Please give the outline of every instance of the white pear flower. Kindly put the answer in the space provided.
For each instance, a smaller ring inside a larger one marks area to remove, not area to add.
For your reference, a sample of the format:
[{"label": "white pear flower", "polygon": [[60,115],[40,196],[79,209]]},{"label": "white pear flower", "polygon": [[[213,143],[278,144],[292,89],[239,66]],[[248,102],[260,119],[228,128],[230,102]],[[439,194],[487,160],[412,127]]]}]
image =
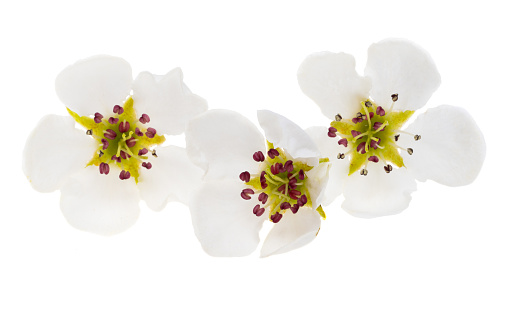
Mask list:
[{"label": "white pear flower", "polygon": [[42,118],[27,140],[23,155],[23,170],[35,190],[42,192],[61,191],[61,210],[68,222],[78,229],[105,235],[112,235],[125,230],[135,222],[139,213],[139,203],[142,198],[150,208],[157,211],[162,209],[168,201],[178,201],[187,203],[192,189],[203,172],[191,163],[184,148],[173,146],[159,147],[166,140],[162,134],[178,134],[183,132],[189,119],[207,110],[207,105],[204,99],[192,93],[183,83],[181,70],[177,68],[162,76],[156,76],[144,71],[133,81],[131,67],[124,59],[110,56],[95,56],[78,62],[66,68],[56,78],[57,95],[67,108],[69,115],[48,115]]},{"label": "white pear flower", "polygon": [[360,217],[372,217],[397,214],[407,208],[411,198],[411,193],[416,190],[416,179],[423,182],[429,179],[448,186],[461,186],[471,183],[478,175],[485,157],[486,147],[482,133],[468,112],[459,107],[446,105],[430,108],[404,129],[405,124],[417,110],[423,107],[440,84],[440,76],[432,59],[427,52],[409,41],[397,39],[387,39],[369,46],[365,77],[356,74],[354,57],[344,53],[321,52],[307,57],[298,70],[298,80],[302,91],[319,105],[323,114],[333,120],[329,128],[312,128],[307,131],[315,140],[324,155],[328,156],[333,164],[326,193],[325,205],[329,203],[342,193],[345,199],[341,207],[352,215]]},{"label": "white pear flower", "polygon": [[261,247],[261,257],[287,252],[305,245],[315,238],[320,228],[320,219],[325,217],[320,203],[328,177],[329,159],[323,159],[320,152],[312,140],[298,125],[278,114],[268,111],[258,111],[258,120],[265,134],[265,138],[249,120],[236,112],[224,110],[212,110],[193,119],[186,130],[186,147],[191,159],[205,171],[202,184],[193,194],[189,206],[195,232],[204,250],[212,256],[229,257],[244,256],[253,252],[259,244],[259,232],[266,218],[275,223]]}]

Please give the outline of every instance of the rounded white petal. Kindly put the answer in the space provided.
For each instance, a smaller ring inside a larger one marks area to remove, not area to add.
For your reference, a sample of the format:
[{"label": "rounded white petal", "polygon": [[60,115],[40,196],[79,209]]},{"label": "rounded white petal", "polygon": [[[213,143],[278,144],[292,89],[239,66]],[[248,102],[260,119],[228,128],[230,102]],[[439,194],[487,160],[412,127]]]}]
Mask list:
[{"label": "rounded white petal", "polygon": [[262,135],[253,123],[239,113],[227,110],[211,110],[191,120],[186,131],[186,147],[191,160],[206,171],[205,178],[238,178],[242,171],[257,172],[260,163],[253,160],[253,154],[258,151],[265,151],[265,142]]},{"label": "rounded white petal", "polygon": [[133,179],[123,181],[118,178],[119,170],[113,168],[108,175],[101,175],[97,166],[90,166],[71,176],[61,188],[61,210],[69,223],[76,228],[81,230],[103,235],[111,235],[119,233],[127,229],[135,223],[139,214],[139,192]]},{"label": "rounded white petal", "polygon": [[374,163],[370,162],[367,168],[368,172],[368,176],[361,176],[358,171],[347,178],[343,186],[343,192],[345,199],[341,207],[350,214],[357,217],[369,218],[381,216],[392,215],[399,213],[407,208],[411,199],[411,193],[416,190],[416,183],[414,178],[405,168],[395,169],[390,173],[385,172],[381,163]]},{"label": "rounded white petal", "polygon": [[298,72],[298,81],[302,91],[316,103],[320,107],[322,112],[330,119],[334,119],[335,115],[339,114],[345,118],[350,118],[361,109],[360,102],[369,97],[369,92],[371,87],[370,80],[357,74],[355,67],[355,60],[353,56],[348,54],[342,53],[320,52],[308,56],[300,66]]},{"label": "rounded white petal", "polygon": [[240,195],[245,186],[244,182],[229,179],[208,182],[203,184],[193,195],[190,202],[190,212],[195,233],[203,248],[210,255],[220,257],[236,257],[249,255],[255,250],[259,242],[259,232],[266,217],[266,213],[259,217],[253,214],[253,208],[258,202],[256,196],[251,200],[243,200]]},{"label": "rounded white petal", "polygon": [[192,192],[200,186],[203,170],[192,163],[187,155],[185,148],[173,146],[161,147],[156,149],[158,157],[149,156],[147,161],[152,164],[151,170],[141,166],[138,186],[141,194],[141,198],[145,201],[148,207],[155,211],[159,211],[163,209],[169,201],[178,201],[187,205],[191,196]]},{"label": "rounded white petal", "polygon": [[323,194],[324,196],[319,202],[325,206],[329,204],[343,192],[343,183],[346,178],[348,178],[349,166],[349,159],[341,160],[337,159],[337,154],[348,150],[343,146],[338,144],[337,140],[334,138],[327,137],[327,127],[316,126],[306,129],[306,133],[308,133],[321,151],[323,158],[329,158],[331,166],[328,173],[329,177],[326,187]]},{"label": "rounded white petal", "polygon": [[485,158],[486,146],[484,138],[479,128],[469,113],[462,108],[448,105],[445,105],[429,109],[421,115],[405,130],[411,133],[421,135],[420,141],[415,141],[409,136],[403,134],[400,138],[405,142],[409,140],[409,144],[403,145],[413,148],[414,152],[411,156],[404,156],[405,165],[414,175],[418,180],[423,181],[430,179],[442,184],[450,186],[462,186],[470,183],[476,178],[480,171]]},{"label": "rounded white petal", "polygon": [[311,242],[315,238],[320,227],[320,217],[318,213],[312,209],[303,207],[295,214],[287,212],[279,222],[274,225],[265,240],[261,249],[261,257],[266,257],[277,254],[288,252],[301,247]]},{"label": "rounded white petal", "polygon": [[323,162],[312,169],[306,173],[307,177],[307,186],[311,198],[313,210],[317,208],[323,202],[325,190],[326,190],[329,179],[329,172],[332,165],[328,162]]},{"label": "rounded white petal", "polygon": [[265,110],[261,110],[257,112],[258,120],[265,134],[267,141],[271,142],[276,147],[284,148],[294,159],[301,159],[309,165],[313,166],[318,164],[318,160],[321,154],[315,143],[305,131],[299,126],[283,116],[273,112]]},{"label": "rounded white petal", "polygon": [[100,55],[81,60],[66,68],[57,76],[55,84],[57,95],[64,104],[67,107],[80,115],[91,115],[97,112],[104,114],[105,113],[112,112],[114,105],[122,105],[123,102],[130,93],[132,82],[132,71],[130,65],[126,61],[121,58],[104,55]]},{"label": "rounded white petal", "polygon": [[192,93],[183,81],[183,74],[181,68],[175,68],[166,74],[161,76],[152,74],[148,72],[143,72],[138,75],[133,84],[133,91],[134,107],[139,115],[145,113],[150,117],[151,123],[160,133],[176,135],[184,132],[187,124],[191,118],[207,110],[207,104],[206,100]]},{"label": "rounded white petal", "polygon": [[75,121],[69,116],[47,115],[41,119],[37,126],[28,137],[23,153],[23,170],[35,190],[42,192],[51,192],[59,189],[68,176],[85,167],[91,159],[97,148],[97,142],[85,134],[85,132],[75,128]]},{"label": "rounded white petal", "polygon": [[440,76],[434,62],[429,54],[422,48],[407,40],[399,39],[387,39],[371,45],[368,50],[368,59],[364,74],[372,79],[372,88],[370,94],[371,98],[378,104],[388,109],[392,103],[391,94],[398,94],[398,100],[394,106],[394,110],[415,110],[424,106],[433,93],[439,86],[441,81]]}]

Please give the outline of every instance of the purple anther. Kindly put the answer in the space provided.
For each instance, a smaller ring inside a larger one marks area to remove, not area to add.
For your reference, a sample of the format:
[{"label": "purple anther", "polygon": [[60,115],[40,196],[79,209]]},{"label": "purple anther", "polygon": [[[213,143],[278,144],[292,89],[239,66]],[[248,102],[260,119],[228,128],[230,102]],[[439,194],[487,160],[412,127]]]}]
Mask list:
[{"label": "purple anther", "polygon": [[121,159],[128,159],[132,156],[127,153],[123,151],[120,151],[120,155]]},{"label": "purple anther", "polygon": [[115,155],[114,154],[111,158],[111,160],[116,162],[121,163],[121,158]]},{"label": "purple anther", "polygon": [[126,143],[128,147],[134,147],[136,144],[136,139],[133,137],[129,138],[131,139],[126,140]]},{"label": "purple anther", "polygon": [[145,167],[146,169],[150,169],[152,168],[152,164],[149,162],[143,162],[142,165],[142,167]]},{"label": "purple anther", "polygon": [[256,216],[260,216],[265,213],[265,208],[261,208],[258,204],[253,208],[253,212]]},{"label": "purple anther", "polygon": [[281,186],[277,188],[277,191],[283,194],[285,194],[286,185],[284,184],[281,185]]},{"label": "purple anther", "polygon": [[362,153],[360,154],[365,154],[366,152],[366,142],[361,142],[357,147],[357,152]]},{"label": "purple anther", "polygon": [[352,130],[351,133],[354,138],[358,137],[361,133],[362,134],[361,132],[354,130]]},{"label": "purple anther", "polygon": [[281,202],[280,209],[285,210],[289,209],[290,207],[291,209],[291,204],[288,202],[283,202],[282,204]]},{"label": "purple anther", "polygon": [[368,161],[375,162],[375,163],[379,162],[379,158],[376,156],[370,156],[368,159]]},{"label": "purple anther", "polygon": [[129,171],[122,170],[120,173],[119,177],[121,180],[125,180],[130,178],[131,175]]},{"label": "purple anther", "polygon": [[328,129],[328,133],[327,133],[329,137],[336,137],[336,135],[337,129],[334,127],[329,127]]},{"label": "purple anther", "polygon": [[[373,126],[373,129],[376,131],[382,127],[383,123],[379,122],[375,122]],[[384,128],[385,130],[385,127]]]},{"label": "purple anther", "polygon": [[378,138],[378,141],[373,140],[373,138],[370,142],[370,146],[374,149],[377,149],[379,144],[380,144],[381,140],[382,139]]},{"label": "purple anther", "polygon": [[143,148],[139,150],[138,155],[138,156],[142,156],[148,153],[148,149],[144,148]]},{"label": "purple anther", "polygon": [[261,151],[258,151],[253,154],[253,159],[258,162],[263,162],[265,160],[265,156],[264,155]]},{"label": "purple anther", "polygon": [[118,130],[122,133],[128,132],[130,130],[130,126],[129,122],[125,121],[122,121],[119,125]]},{"label": "purple anther", "polygon": [[147,124],[146,123],[150,122],[150,117],[146,114],[142,114],[140,118],[139,117],[139,121],[143,124]]},{"label": "purple anther", "polygon": [[385,110],[380,106],[378,106],[376,110],[376,113],[380,116],[384,116],[385,114]]},{"label": "purple anther", "polygon": [[120,105],[115,105],[113,108],[113,113],[118,114],[120,114],[121,115],[124,111],[123,107],[119,106]]},{"label": "purple anther", "polygon": [[276,157],[277,156],[279,156],[279,151],[274,148],[273,148],[268,151],[268,156],[272,159]]},{"label": "purple anther", "polygon": [[290,197],[295,200],[296,200],[301,196],[301,192],[297,190],[291,189],[293,190],[289,190],[289,197]]},{"label": "purple anther", "polygon": [[96,114],[95,112],[94,119],[95,123],[101,123],[103,118],[103,115],[97,112]]},{"label": "purple anther", "polygon": [[241,193],[241,197],[246,200],[248,200],[252,198],[248,195],[254,194],[254,193],[253,189],[245,188],[247,189],[244,189]]},{"label": "purple anther", "polygon": [[290,208],[294,215],[295,214],[298,212],[298,211],[300,207],[298,204],[293,205],[291,208]]},{"label": "purple anther", "polygon": [[282,216],[283,215],[277,212],[274,215],[270,216],[270,220],[271,219],[273,223],[277,223],[281,220]]},{"label": "purple anther", "polygon": [[142,137],[144,134],[137,126],[135,129],[135,134],[138,136]]},{"label": "purple anther", "polygon": [[293,161],[291,160],[289,160],[285,162],[284,167],[283,166],[284,171],[291,172],[295,169],[294,168]]},{"label": "purple anther", "polygon": [[300,207],[304,206],[307,202],[307,197],[304,193],[297,201],[297,203],[299,206]]},{"label": "purple anther", "polygon": [[370,118],[371,120],[374,116],[374,113],[373,112],[369,112]]},{"label": "purple anther", "polygon": [[100,174],[104,174],[107,175],[109,173],[110,169],[109,165],[106,163],[102,162],[101,164],[100,162],[99,168]]},{"label": "purple anther", "polygon": [[117,134],[114,130],[110,129],[107,129],[104,134],[104,137],[108,139],[114,140],[116,138]]},{"label": "purple anther", "polygon": [[262,201],[262,204],[265,204],[266,203],[268,199],[268,195],[265,193],[260,193],[258,199],[261,203]]},{"label": "purple anther", "polygon": [[299,171],[298,176],[300,179],[300,180],[304,180],[305,176],[305,174],[303,170],[303,169]]},{"label": "purple anther", "polygon": [[253,209],[253,213],[256,214],[260,209],[260,207],[258,203],[257,205],[255,205]]},{"label": "purple anther", "polygon": [[149,138],[154,138],[154,136],[155,136],[157,132],[154,128],[150,127],[149,127],[145,133],[145,135]]},{"label": "purple anther", "polygon": [[352,122],[355,124],[359,123],[363,121],[363,119],[359,117],[354,117],[353,119],[352,117]]},{"label": "purple anther", "polygon": [[344,145],[342,146],[347,147],[348,143],[348,140],[345,138],[343,138],[339,140],[338,143],[340,145]]},{"label": "purple anther", "polygon": [[297,179],[295,178],[293,178],[289,180],[289,184],[288,182],[290,188],[295,189],[296,189],[297,185]]},{"label": "purple anther", "polygon": [[260,181],[261,187],[262,189],[266,189],[268,186],[266,182],[266,177],[265,179],[266,172],[264,171],[262,171],[260,177]]},{"label": "purple anther", "polygon": [[274,164],[270,166],[270,172],[274,175],[278,174],[280,172],[278,168],[278,163],[276,164]]},{"label": "purple anther", "polygon": [[117,124],[119,120],[119,118],[110,117],[108,120],[109,123],[112,124]]},{"label": "purple anther", "polygon": [[109,142],[105,139],[102,138],[101,141],[103,146],[102,147],[103,150],[106,150],[109,146]]},{"label": "purple anther", "polygon": [[239,177],[243,182],[249,182],[250,180],[250,173],[247,171],[243,172],[239,175]]}]

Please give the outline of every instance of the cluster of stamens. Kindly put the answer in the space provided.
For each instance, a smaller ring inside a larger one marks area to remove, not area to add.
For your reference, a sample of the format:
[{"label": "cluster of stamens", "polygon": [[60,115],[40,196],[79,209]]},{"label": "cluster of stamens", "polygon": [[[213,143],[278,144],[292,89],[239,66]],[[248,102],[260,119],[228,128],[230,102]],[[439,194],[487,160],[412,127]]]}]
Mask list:
[{"label": "cluster of stamens", "polygon": [[328,136],[332,138],[339,137],[338,144],[349,149],[345,152],[342,152],[337,155],[337,159],[344,159],[351,155],[351,163],[354,167],[350,167],[350,174],[361,168],[360,174],[366,176],[368,173],[367,166],[369,162],[376,163],[381,161],[385,163],[384,171],[389,174],[393,169],[392,163],[398,167],[403,166],[403,160],[398,154],[399,151],[405,151],[411,156],[414,152],[412,148],[403,149],[397,143],[401,133],[413,136],[416,141],[420,140],[421,136],[408,133],[399,129],[414,111],[397,112],[393,112],[394,103],[398,100],[398,94],[392,94],[392,104],[387,112],[382,106],[378,106],[369,100],[361,102],[362,109],[350,120],[343,119],[339,114],[335,116],[335,120],[328,129]]},{"label": "cluster of stamens", "polygon": [[308,202],[308,192],[306,186],[306,181],[307,177],[305,171],[311,167],[299,162],[296,163],[292,160],[287,158],[284,152],[278,148],[272,148],[268,150],[266,157],[261,151],[253,153],[253,159],[258,162],[262,162],[261,166],[262,170],[259,174],[251,174],[247,171],[242,172],[238,177],[249,186],[241,191],[241,197],[246,200],[250,200],[254,194],[258,194],[258,199],[259,203],[254,206],[253,213],[257,216],[262,216],[267,208],[269,209],[270,219],[273,223],[278,223],[282,218],[285,212],[289,210],[294,214],[298,213],[299,208],[305,206]]}]

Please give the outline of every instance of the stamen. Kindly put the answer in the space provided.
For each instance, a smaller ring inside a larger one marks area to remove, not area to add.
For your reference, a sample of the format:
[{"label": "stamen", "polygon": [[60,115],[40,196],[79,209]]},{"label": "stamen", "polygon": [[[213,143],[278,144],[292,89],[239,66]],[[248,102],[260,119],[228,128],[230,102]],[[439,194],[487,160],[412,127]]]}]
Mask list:
[{"label": "stamen", "polygon": [[253,159],[258,162],[262,162],[266,159],[265,158],[264,154],[260,151],[253,153]]},{"label": "stamen", "polygon": [[157,157],[158,157],[158,156],[155,149],[153,150],[152,151],[152,156]]},{"label": "stamen", "polygon": [[120,105],[115,105],[113,108],[113,113],[117,114],[121,114],[120,115],[124,112],[123,106],[122,108]]},{"label": "stamen", "polygon": [[300,207],[298,204],[294,204],[296,205],[294,205],[289,209],[294,213],[292,214],[296,214],[298,211]]},{"label": "stamen", "polygon": [[126,140],[126,142],[125,142],[128,147],[134,147],[136,144],[137,140],[135,138],[131,137],[130,139]]},{"label": "stamen", "polygon": [[131,175],[129,171],[122,170],[120,173],[119,177],[121,180],[125,180],[130,178]]},{"label": "stamen", "polygon": [[96,114],[95,112],[94,119],[95,123],[101,123],[103,118],[103,115],[97,112]]},{"label": "stamen", "polygon": [[130,126],[129,122],[125,121],[122,121],[119,125],[118,130],[122,133],[128,132],[130,130]]},{"label": "stamen", "polygon": [[344,145],[342,146],[347,147],[348,143],[348,140],[345,138],[343,138],[339,140],[338,143],[340,145]]},{"label": "stamen", "polygon": [[264,171],[262,171],[260,177],[261,188],[264,189],[265,189],[269,186],[268,185],[266,182],[266,172]]},{"label": "stamen", "polygon": [[396,102],[398,99],[398,94],[392,94],[391,97],[393,102]]},{"label": "stamen", "polygon": [[339,121],[338,122],[342,120],[342,116],[340,114],[336,114],[338,115],[335,115],[335,121]]},{"label": "stamen", "polygon": [[357,147],[357,152],[362,153],[360,154],[365,154],[366,152],[366,142],[362,141],[364,142],[359,143],[359,145]]},{"label": "stamen", "polygon": [[151,127],[149,127],[145,133],[145,135],[149,138],[154,138],[154,137],[156,134],[157,133],[155,129]]},{"label": "stamen", "polygon": [[304,206],[307,202],[307,197],[305,194],[303,195],[298,199],[297,203],[300,207]]},{"label": "stamen", "polygon": [[279,156],[279,152],[275,149],[273,148],[268,151],[268,156],[272,159],[273,159],[278,156]]},{"label": "stamen", "polygon": [[367,169],[363,168],[360,173],[361,175],[366,176],[368,173]]},{"label": "stamen", "polygon": [[294,169],[293,162],[290,160],[289,160],[285,162],[284,167],[283,166],[284,171],[290,172],[291,173]]},{"label": "stamen", "polygon": [[249,182],[250,180],[250,173],[247,171],[243,172],[239,175],[239,177],[243,182]]},{"label": "stamen", "polygon": [[152,168],[152,164],[149,162],[143,162],[142,165],[144,167],[147,169],[151,169]]},{"label": "stamen", "polygon": [[[352,122],[355,124],[359,123],[363,121],[362,117],[363,116],[359,117],[352,118]],[[359,113],[360,115],[360,112]]]},{"label": "stamen", "polygon": [[137,136],[141,137],[145,134],[137,127],[135,129],[135,133]]},{"label": "stamen", "polygon": [[109,123],[112,124],[117,124],[119,120],[119,118],[110,117],[108,120]]},{"label": "stamen", "polygon": [[376,149],[380,147],[379,145],[381,141],[381,140],[382,139],[373,137],[370,142],[370,147],[373,147],[371,148]]},{"label": "stamen", "polygon": [[150,122],[150,117],[146,114],[142,114],[140,118],[139,117],[139,121],[143,124],[147,124],[146,123]]},{"label": "stamen", "polygon": [[290,208],[291,208],[291,204],[288,202],[284,202],[280,204],[280,209],[282,210],[286,210]]},{"label": "stamen", "polygon": [[111,157],[111,160],[117,162],[117,163],[121,163],[121,157],[114,155]]},{"label": "stamen", "polygon": [[368,159],[368,161],[375,162],[375,163],[379,162],[379,158],[376,156],[370,156]]},{"label": "stamen", "polygon": [[130,155],[124,151],[122,149],[120,152],[120,157],[123,159],[128,159],[132,156]]},{"label": "stamen", "polygon": [[298,178],[299,176],[300,180],[304,180],[305,176],[305,174],[302,168],[298,173]]},{"label": "stamen", "polygon": [[109,165],[106,163],[102,162],[101,164],[100,162],[99,168],[100,174],[104,174],[107,175],[109,173],[110,169]]},{"label": "stamen", "polygon": [[373,104],[369,101],[366,101],[365,104],[366,107],[371,107],[372,105]]},{"label": "stamen", "polygon": [[281,219],[282,218],[282,214],[281,214],[277,212],[275,214],[270,217],[270,219],[271,219],[273,223],[278,223]]},{"label": "stamen", "polygon": [[376,113],[380,116],[384,116],[385,114],[385,110],[380,106],[378,106],[376,110]]},{"label": "stamen", "polygon": [[338,159],[344,159],[345,158],[345,154],[343,153],[338,153],[337,158]]},{"label": "stamen", "polygon": [[329,137],[336,137],[336,135],[337,129],[334,127],[329,127],[328,129],[328,133],[327,133]]},{"label": "stamen", "polygon": [[139,150],[138,155],[138,156],[142,156],[148,153],[148,150],[145,148],[143,148]]},{"label": "stamen", "polygon": [[351,135],[355,138],[359,137],[362,133],[358,131],[354,130],[352,130],[351,133]]},{"label": "stamen", "polygon": [[290,190],[288,194],[289,194],[289,198],[290,197],[295,200],[296,200],[301,196],[301,192],[297,190]]},{"label": "stamen", "polygon": [[103,150],[106,150],[109,146],[109,142],[105,139],[102,138],[101,141],[103,146],[102,147]]},{"label": "stamen", "polygon": [[268,199],[268,195],[265,193],[260,193],[258,197],[258,200],[264,204],[266,203]]},{"label": "stamen", "polygon": [[92,135],[93,134],[92,129],[90,129],[86,131],[87,136],[88,135]]},{"label": "stamen", "polygon": [[386,173],[390,173],[393,169],[393,167],[389,164],[385,166],[384,165],[384,169]]},{"label": "stamen", "polygon": [[[375,122],[373,126],[373,129],[378,132],[380,128],[380,132],[381,131],[383,130],[382,125],[383,127],[383,123],[379,122]],[[385,126],[384,127],[385,129]]]},{"label": "stamen", "polygon": [[104,134],[104,137],[108,139],[113,140],[117,137],[117,133],[113,130],[111,129],[107,129]]},{"label": "stamen", "polygon": [[253,208],[253,212],[256,216],[260,216],[265,212],[265,208],[261,208],[258,204]]},{"label": "stamen", "polygon": [[412,155],[413,153],[413,149],[411,148],[407,148],[407,151],[409,155]]},{"label": "stamen", "polygon": [[250,200],[252,198],[249,195],[255,194],[254,193],[253,189],[247,188],[245,189],[241,192],[241,197],[246,200]]},{"label": "stamen", "polygon": [[415,141],[417,141],[421,139],[421,135],[415,135],[414,138]]},{"label": "stamen", "polygon": [[101,157],[105,154],[104,153],[101,149],[99,152],[99,157]]},{"label": "stamen", "polygon": [[398,134],[394,136],[395,141],[399,141],[398,140],[400,136],[400,134]]}]

